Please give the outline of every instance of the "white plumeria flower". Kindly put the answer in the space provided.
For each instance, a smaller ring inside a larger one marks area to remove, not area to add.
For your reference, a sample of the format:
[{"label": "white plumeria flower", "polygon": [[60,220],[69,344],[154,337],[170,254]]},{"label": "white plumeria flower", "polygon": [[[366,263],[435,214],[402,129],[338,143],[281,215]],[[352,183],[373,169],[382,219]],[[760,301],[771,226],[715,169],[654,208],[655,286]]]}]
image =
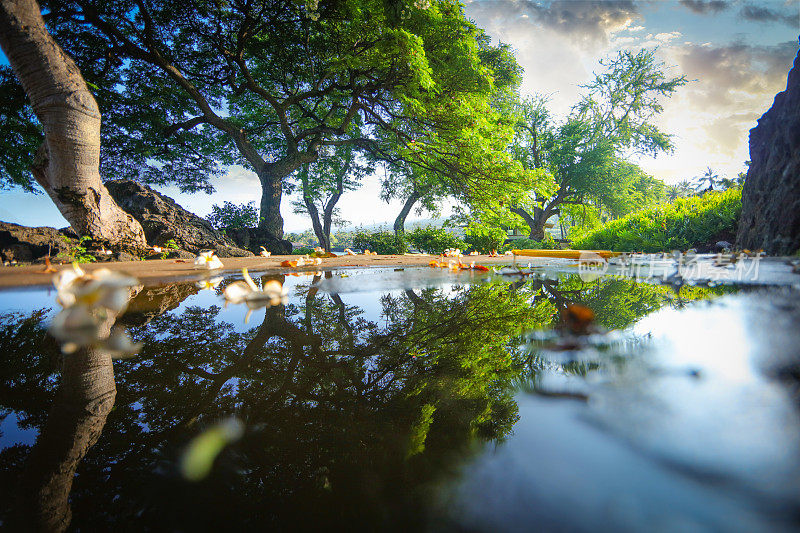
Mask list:
[{"label": "white plumeria flower", "polygon": [[264,246],[260,246],[261,250],[260,255],[262,257],[269,257],[271,256],[271,252],[267,251],[265,247]]},{"label": "white plumeria flower", "polygon": [[121,313],[127,305],[130,295],[130,288],[139,284],[138,280],[123,273],[111,271],[105,268],[99,269],[90,274],[85,273],[77,264],[73,264],[73,271],[68,270],[61,272],[54,277],[54,284],[57,290],[57,302],[65,308],[80,304],[93,308],[105,308],[116,314]]},{"label": "white plumeria flower", "polygon": [[263,287],[259,288],[252,279],[248,272],[246,267],[241,270],[245,281],[237,281],[232,283],[225,288],[224,295],[227,302],[235,304],[244,303],[253,308],[283,304],[288,303],[288,292],[278,280],[270,280],[264,283]]},{"label": "white plumeria flower", "polygon": [[83,346],[91,345],[99,339],[99,320],[86,305],[75,305],[62,310],[52,319],[48,332],[61,344],[61,348],[64,353],[73,353]]},{"label": "white plumeria flower", "polygon": [[113,359],[124,359],[129,358],[135,355],[141,350],[143,343],[134,343],[123,329],[115,329],[108,338],[103,341],[99,348],[109,353]]},{"label": "white plumeria flower", "polygon": [[224,265],[211,249],[199,252],[194,261],[194,267],[210,270],[222,269]]},{"label": "white plumeria flower", "polygon": [[217,276],[217,277],[205,279],[200,281],[196,282],[196,287],[202,290],[216,290],[222,280],[222,276]]},{"label": "white plumeria flower", "polygon": [[[130,298],[130,288],[139,284],[138,280],[128,275],[103,268],[90,273],[83,271],[77,264],[73,264],[73,269],[58,273],[53,281],[58,293],[57,302],[65,308],[52,319],[49,331],[61,344],[62,352],[72,353],[82,347],[96,344],[100,339],[100,328],[103,321],[111,315],[116,316],[124,311]],[[97,345],[102,348],[102,344]]]}]

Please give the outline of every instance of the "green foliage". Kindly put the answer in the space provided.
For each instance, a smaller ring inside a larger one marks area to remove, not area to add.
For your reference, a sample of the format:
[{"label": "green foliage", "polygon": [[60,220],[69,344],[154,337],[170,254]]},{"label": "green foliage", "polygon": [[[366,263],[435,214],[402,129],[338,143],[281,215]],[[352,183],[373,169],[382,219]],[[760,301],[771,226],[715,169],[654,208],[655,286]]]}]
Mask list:
[{"label": "green foliage", "polygon": [[255,202],[250,202],[246,204],[235,204],[226,200],[223,206],[213,204],[211,213],[207,216],[207,220],[217,229],[234,228],[249,228],[257,226],[258,222],[258,209],[255,205]]},{"label": "green foliage", "polygon": [[531,214],[535,219],[531,224],[537,230],[566,203],[594,204],[601,214],[620,216],[649,202],[658,201],[664,194],[663,185],[626,160],[633,152],[652,155],[672,149],[671,136],[657,129],[652,120],[664,110],[660,100],[671,95],[687,81],[685,76],[668,78],[665,65],[656,60],[654,51],[641,50],[637,53],[623,51],[601,62],[603,70],[597,73],[568,117],[560,124],[553,121],[546,107],[547,99],[540,96],[520,102],[514,141],[511,147],[514,158],[527,169],[537,168],[546,170],[552,177],[554,187],[551,194],[520,195],[511,206]]},{"label": "green foliage", "polygon": [[572,246],[576,249],[607,249],[617,251],[628,251],[657,252],[673,250],[685,250],[706,242],[723,232],[735,233],[737,223],[741,209],[741,189],[731,189],[723,192],[709,192],[704,195],[678,199],[671,203],[665,203],[658,206],[633,213],[623,218],[615,220],[575,240]]},{"label": "green foliage", "polygon": [[407,240],[416,248],[420,251],[433,254],[441,254],[447,249],[452,249],[457,248],[465,251],[467,246],[466,242],[441,227],[429,226],[415,228],[412,232],[406,234]]},{"label": "green foliage", "polygon": [[8,65],[1,65],[0,73],[0,190],[17,186],[29,192],[35,192],[35,182],[30,170],[37,148],[41,145],[43,138],[40,125],[28,103],[25,93]]},{"label": "green foliage", "polygon": [[293,254],[291,255],[309,255],[313,253],[315,248],[311,247],[298,247],[300,248],[293,249],[291,253]]},{"label": "green foliage", "polygon": [[[484,183],[489,181],[501,188],[511,177],[526,178],[505,152],[511,129],[491,105],[508,98],[520,81],[521,70],[508,45],[495,46],[465,15],[463,5],[449,0],[412,1],[352,0],[319,3],[290,0],[183,4],[162,0],[131,4],[90,0],[83,2],[47,2],[48,28],[58,43],[74,59],[97,98],[103,118],[101,168],[104,175],[153,183],[177,182],[184,191],[214,191],[209,178],[222,174],[228,165],[240,164],[261,174],[263,187],[282,187],[286,178],[305,164],[321,160],[330,147],[350,146],[388,164],[407,165],[448,182],[448,192],[467,198],[491,196]],[[22,117],[19,128],[12,119],[1,123],[27,135],[38,131],[22,99],[14,97],[8,116]],[[261,215],[270,226],[279,217],[277,204]],[[0,154],[20,140],[19,135],[2,137]],[[28,138],[19,144],[32,156]]]},{"label": "green foliage", "polygon": [[161,259],[167,259],[172,251],[180,249],[178,245],[174,239],[170,239],[162,246]]},{"label": "green foliage", "polygon": [[69,259],[78,263],[87,263],[96,261],[96,257],[89,253],[86,247],[86,243],[92,241],[91,237],[87,236],[80,237],[77,243],[73,243],[73,239],[62,235],[62,238],[68,246],[68,251],[60,252],[57,256],[58,258]]},{"label": "green foliage", "polygon": [[515,249],[557,249],[558,245],[550,234],[546,232],[545,237],[542,241],[527,238],[521,239],[514,239],[504,244],[502,251],[505,251]]},{"label": "green foliage", "polygon": [[383,255],[394,254],[402,254],[407,252],[407,245],[405,241],[397,238],[394,233],[386,231],[368,232],[361,230],[357,231],[353,239],[353,247],[359,249],[373,251]]},{"label": "green foliage", "polygon": [[506,232],[501,228],[483,224],[474,224],[466,229],[465,242],[470,245],[470,249],[485,254],[487,254],[500,249],[507,237]]}]

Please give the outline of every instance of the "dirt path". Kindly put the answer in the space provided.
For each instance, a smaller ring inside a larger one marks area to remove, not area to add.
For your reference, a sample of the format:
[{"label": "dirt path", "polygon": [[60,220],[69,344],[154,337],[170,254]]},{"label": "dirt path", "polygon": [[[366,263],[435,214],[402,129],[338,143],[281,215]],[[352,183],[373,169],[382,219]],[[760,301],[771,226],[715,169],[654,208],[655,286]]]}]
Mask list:
[{"label": "dirt path", "polygon": [[[296,260],[299,256],[286,256],[234,258],[221,258],[224,268],[214,272],[225,273],[240,271],[245,266],[252,272],[263,273],[283,273],[347,267],[372,266],[394,267],[425,266],[436,256],[418,255],[384,255],[370,256],[358,255],[322,259],[322,265],[296,268],[285,268],[280,266],[283,260]],[[195,269],[192,261],[169,259],[143,261],[92,263],[80,265],[84,270],[91,271],[100,268],[122,271],[137,277],[144,285],[153,285],[165,282],[199,279],[207,275],[208,271]],[[40,265],[0,267],[0,288],[7,288],[23,286],[41,286],[51,284],[53,274],[44,272],[44,266]],[[509,264],[513,262],[513,256],[490,257],[482,254],[482,256],[466,256],[462,259],[466,264],[474,260],[477,264],[486,265]],[[60,270],[73,267],[69,265],[55,265],[56,269]]]}]

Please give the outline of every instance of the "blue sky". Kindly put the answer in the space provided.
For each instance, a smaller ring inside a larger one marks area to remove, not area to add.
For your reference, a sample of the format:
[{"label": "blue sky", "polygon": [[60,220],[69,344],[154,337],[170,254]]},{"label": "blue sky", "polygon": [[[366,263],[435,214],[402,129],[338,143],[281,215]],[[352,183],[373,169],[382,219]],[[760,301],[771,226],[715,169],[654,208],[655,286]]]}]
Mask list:
[{"label": "blue sky", "polygon": [[[548,94],[554,114],[564,116],[579,96],[579,85],[588,82],[600,59],[621,49],[658,48],[658,56],[675,75],[684,74],[692,81],[664,104],[665,111],[657,120],[658,126],[675,136],[676,152],[637,161],[647,172],[670,183],[700,175],[708,165],[724,175],[734,175],[743,169],[748,156],[747,133],[773,102],[774,95],[785,88],[786,76],[797,52],[800,29],[800,1],[796,0],[605,0],[581,1],[474,0],[465,2],[465,13],[496,40],[512,44],[525,71],[522,92]],[[214,182],[216,194],[182,194],[172,187],[159,188],[188,209],[204,217],[214,203],[259,201],[260,189],[256,175],[241,167],[232,167],[228,175]],[[371,176],[360,190],[345,194],[340,202],[344,218],[354,224],[391,223],[401,207],[399,201],[387,204],[379,199],[379,177]],[[1,191],[0,196],[0,220],[32,225],[67,225],[46,195],[35,196],[17,191]],[[286,198],[282,208],[287,232],[311,227],[305,216],[293,213],[291,198]],[[0,54],[0,63],[6,63],[5,57]]]}]

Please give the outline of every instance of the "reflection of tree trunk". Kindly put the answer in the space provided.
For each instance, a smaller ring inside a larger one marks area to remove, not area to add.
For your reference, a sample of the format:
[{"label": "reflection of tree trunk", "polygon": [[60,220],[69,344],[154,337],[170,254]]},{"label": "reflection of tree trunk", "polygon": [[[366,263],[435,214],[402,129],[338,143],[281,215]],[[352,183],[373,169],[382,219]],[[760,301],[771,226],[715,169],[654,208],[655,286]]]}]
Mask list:
[{"label": "reflection of tree trunk", "polygon": [[27,472],[25,496],[26,520],[32,521],[38,531],[63,531],[69,526],[71,519],[69,496],[77,467],[87,452],[99,439],[107,417],[114,404],[116,392],[112,361],[110,355],[97,349],[84,349],[64,357],[61,375],[61,384],[46,423],[30,455]]}]

